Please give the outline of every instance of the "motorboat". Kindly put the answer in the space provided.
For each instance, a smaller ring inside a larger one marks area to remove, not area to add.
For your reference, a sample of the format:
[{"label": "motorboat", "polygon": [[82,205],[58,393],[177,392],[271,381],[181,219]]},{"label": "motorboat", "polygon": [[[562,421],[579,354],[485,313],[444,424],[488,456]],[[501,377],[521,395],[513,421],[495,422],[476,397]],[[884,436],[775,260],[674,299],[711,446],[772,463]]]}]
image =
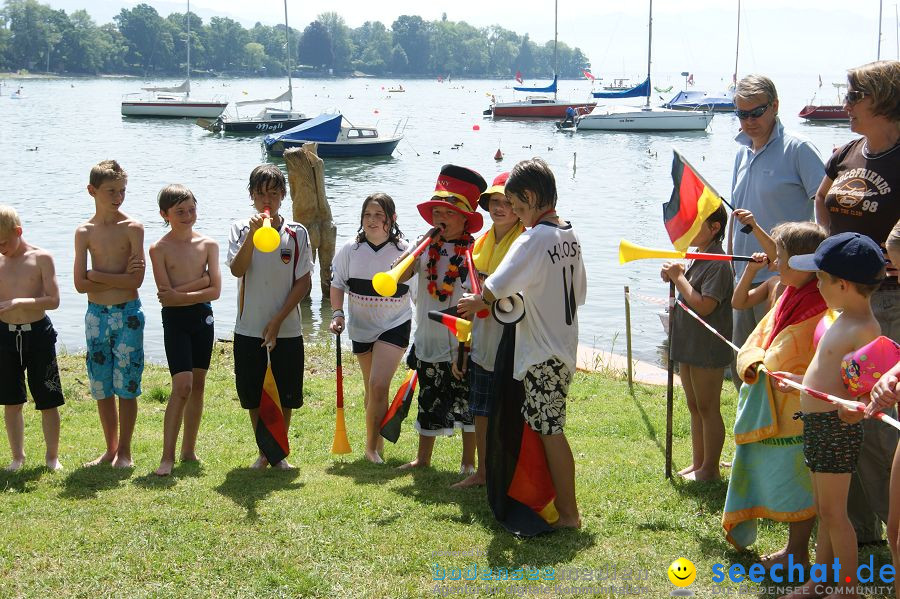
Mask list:
[{"label": "motorboat", "polygon": [[381,135],[375,127],[365,127],[352,125],[341,113],[320,115],[298,126],[283,132],[265,136],[263,142],[268,154],[272,156],[281,157],[287,149],[301,146],[311,142],[317,143],[317,154],[321,157],[347,157],[390,156],[403,137],[399,122],[392,135],[388,136]]}]

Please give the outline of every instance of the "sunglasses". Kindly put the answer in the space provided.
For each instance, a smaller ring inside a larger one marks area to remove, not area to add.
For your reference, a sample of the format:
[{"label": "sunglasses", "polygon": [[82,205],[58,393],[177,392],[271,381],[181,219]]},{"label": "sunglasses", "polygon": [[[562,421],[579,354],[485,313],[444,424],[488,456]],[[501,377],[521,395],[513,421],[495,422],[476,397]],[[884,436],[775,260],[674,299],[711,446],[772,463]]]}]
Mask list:
[{"label": "sunglasses", "polygon": [[770,103],[765,104],[757,107],[750,110],[743,110],[735,109],[735,115],[741,120],[745,120],[751,118],[757,119],[761,117],[769,109]]},{"label": "sunglasses", "polygon": [[863,91],[857,90],[848,90],[843,101],[847,104],[854,104],[862,100],[868,93]]}]

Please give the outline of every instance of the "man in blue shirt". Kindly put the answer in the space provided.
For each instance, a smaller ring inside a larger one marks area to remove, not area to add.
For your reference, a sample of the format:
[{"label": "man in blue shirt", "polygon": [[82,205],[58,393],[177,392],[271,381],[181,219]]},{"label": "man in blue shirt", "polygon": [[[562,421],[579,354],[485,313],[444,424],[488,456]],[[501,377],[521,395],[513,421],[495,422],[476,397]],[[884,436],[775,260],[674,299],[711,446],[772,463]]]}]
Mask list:
[{"label": "man in blue shirt", "polygon": [[[735,139],[740,145],[735,161],[732,186],[732,201],[735,209],[743,209],[751,211],[760,227],[767,232],[780,223],[813,220],[814,197],[824,175],[824,163],[813,143],[786,132],[777,115],[779,104],[775,85],[769,78],[759,75],[749,75],[738,81],[734,94],[734,101],[741,128]],[[770,307],[764,302],[751,309],[734,311],[733,342],[740,347]],[[728,254],[749,255],[763,250],[755,237],[740,231],[740,224],[732,219],[729,226]],[[753,280],[754,287],[776,273],[762,268]],[[736,282],[740,279],[745,263],[736,262]],[[738,390],[741,380],[735,372],[732,377]]]}]

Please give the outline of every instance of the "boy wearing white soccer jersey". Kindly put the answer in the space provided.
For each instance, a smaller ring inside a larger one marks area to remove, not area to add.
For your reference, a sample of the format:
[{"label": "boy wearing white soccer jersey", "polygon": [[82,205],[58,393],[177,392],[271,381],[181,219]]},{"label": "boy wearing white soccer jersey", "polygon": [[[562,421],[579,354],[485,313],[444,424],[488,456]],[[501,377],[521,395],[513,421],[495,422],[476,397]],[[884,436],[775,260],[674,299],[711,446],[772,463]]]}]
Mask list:
[{"label": "boy wearing white soccer jersey", "polygon": [[529,229],[518,237],[495,272],[488,277],[483,286],[484,301],[491,302],[520,292],[524,295],[525,317],[518,324],[513,376],[524,383],[525,395],[522,414],[529,426],[540,435],[557,495],[556,504],[560,517],[556,527],[580,527],[581,523],[575,496],[574,458],[563,431],[568,388],[575,370],[578,338],[577,309],[586,300],[586,278],[580,243],[570,222],[562,221],[556,213],[557,193],[553,173],[543,160],[535,158],[519,162],[511,172],[504,191],[514,211]]}]

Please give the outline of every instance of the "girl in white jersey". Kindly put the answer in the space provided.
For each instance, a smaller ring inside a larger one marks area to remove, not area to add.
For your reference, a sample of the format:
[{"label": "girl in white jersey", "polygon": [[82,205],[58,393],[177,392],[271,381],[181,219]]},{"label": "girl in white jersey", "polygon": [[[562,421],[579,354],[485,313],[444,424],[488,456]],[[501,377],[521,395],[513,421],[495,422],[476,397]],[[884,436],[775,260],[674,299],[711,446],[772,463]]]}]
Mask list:
[{"label": "girl in white jersey", "polygon": [[366,436],[365,457],[371,462],[382,463],[383,440],[380,434],[380,424],[387,409],[390,383],[409,341],[411,329],[411,314],[408,285],[400,283],[393,297],[381,297],[373,288],[372,279],[376,273],[387,271],[408,246],[396,222],[396,207],[391,197],[383,193],[375,193],[364,200],[358,234],[342,247],[333,260],[330,299],[334,312],[330,327],[332,333],[339,334],[345,329],[344,297],[348,295],[349,333],[355,354],[362,370],[365,388]]},{"label": "girl in white jersey", "polygon": [[556,494],[557,527],[581,527],[581,522],[575,495],[575,468],[573,455],[563,431],[568,388],[575,370],[578,337],[577,308],[586,301],[586,278],[580,243],[570,223],[559,218],[556,212],[557,194],[554,175],[547,164],[538,157],[515,164],[507,181],[505,191],[515,213],[528,229],[517,238],[494,273],[483,284],[483,299],[487,304],[520,292],[524,295],[525,316],[517,325],[513,377],[524,385],[523,418],[530,428],[540,435]]}]

